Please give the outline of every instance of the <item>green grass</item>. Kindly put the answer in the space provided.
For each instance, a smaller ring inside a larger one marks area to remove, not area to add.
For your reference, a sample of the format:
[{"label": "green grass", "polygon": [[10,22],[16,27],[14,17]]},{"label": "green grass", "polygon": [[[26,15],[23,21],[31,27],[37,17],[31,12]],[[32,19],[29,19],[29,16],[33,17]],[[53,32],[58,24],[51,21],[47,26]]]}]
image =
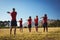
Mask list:
[{"label": "green grass", "polygon": [[[34,27],[33,29],[32,27],[32,31],[31,34],[28,30],[28,28],[24,29],[26,28],[24,28],[23,32],[20,32],[18,28],[17,30],[16,34],[17,32],[16,36],[12,35],[14,34],[12,33],[11,37],[9,33],[11,33],[9,31],[11,30],[8,29],[0,29],[0,40],[60,40],[60,28],[56,27],[58,28],[49,28],[49,31],[47,32],[43,32],[43,28],[39,28],[39,31],[38,29],[39,32],[36,32]],[[13,31],[12,30],[12,32],[13,32]]]}]

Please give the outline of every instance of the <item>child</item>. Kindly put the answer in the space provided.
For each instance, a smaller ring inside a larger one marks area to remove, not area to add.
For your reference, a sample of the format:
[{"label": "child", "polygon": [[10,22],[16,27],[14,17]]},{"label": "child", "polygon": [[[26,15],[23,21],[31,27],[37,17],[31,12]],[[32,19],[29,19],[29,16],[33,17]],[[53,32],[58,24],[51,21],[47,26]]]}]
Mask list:
[{"label": "child", "polygon": [[34,20],[35,24],[36,32],[38,32],[38,16],[36,16],[36,18]]},{"label": "child", "polygon": [[15,28],[14,31],[14,35],[16,35],[16,29],[17,23],[16,19],[17,13],[15,10],[15,8],[12,9],[14,10],[10,13],[11,12],[6,12],[10,14],[12,19],[11,22],[10,33],[11,36],[13,26]]},{"label": "child", "polygon": [[42,16],[43,20],[43,24],[44,30],[45,33],[45,29],[47,33],[48,32],[47,21],[47,14],[45,14],[43,18]]},{"label": "child", "polygon": [[22,17],[19,21],[20,25],[20,31],[23,32],[23,28],[22,21],[23,23]]},{"label": "child", "polygon": [[28,23],[29,32],[31,32],[31,26],[32,28],[31,24],[32,26],[32,21],[31,16],[29,16]]}]

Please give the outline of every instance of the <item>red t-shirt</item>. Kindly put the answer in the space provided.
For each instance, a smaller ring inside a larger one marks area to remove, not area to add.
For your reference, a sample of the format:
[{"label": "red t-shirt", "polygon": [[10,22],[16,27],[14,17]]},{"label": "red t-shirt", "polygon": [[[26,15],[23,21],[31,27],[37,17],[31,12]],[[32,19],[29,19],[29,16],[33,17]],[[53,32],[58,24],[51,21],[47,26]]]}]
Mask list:
[{"label": "red t-shirt", "polygon": [[47,17],[44,17],[43,20],[44,23],[47,23]]},{"label": "red t-shirt", "polygon": [[28,25],[31,24],[32,20],[33,19],[28,19]]},{"label": "red t-shirt", "polygon": [[22,20],[19,21],[20,25],[22,25]]},{"label": "red t-shirt", "polygon": [[37,18],[35,19],[34,20],[35,24],[38,24],[38,18]]},{"label": "red t-shirt", "polygon": [[16,18],[17,12],[12,12],[11,15],[13,21],[17,19]]}]

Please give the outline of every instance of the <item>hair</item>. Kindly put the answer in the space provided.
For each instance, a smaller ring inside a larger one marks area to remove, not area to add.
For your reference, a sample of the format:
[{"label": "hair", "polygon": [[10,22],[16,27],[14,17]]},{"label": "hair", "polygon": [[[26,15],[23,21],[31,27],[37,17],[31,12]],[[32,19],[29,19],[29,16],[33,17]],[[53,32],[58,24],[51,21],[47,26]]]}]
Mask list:
[{"label": "hair", "polygon": [[12,9],[15,10],[15,8]]},{"label": "hair", "polygon": [[47,14],[43,15],[46,17],[47,17]]},{"label": "hair", "polygon": [[21,19],[22,21],[22,18]]},{"label": "hair", "polygon": [[37,15],[36,17],[38,17]]},{"label": "hair", "polygon": [[31,16],[28,17],[31,18]]}]

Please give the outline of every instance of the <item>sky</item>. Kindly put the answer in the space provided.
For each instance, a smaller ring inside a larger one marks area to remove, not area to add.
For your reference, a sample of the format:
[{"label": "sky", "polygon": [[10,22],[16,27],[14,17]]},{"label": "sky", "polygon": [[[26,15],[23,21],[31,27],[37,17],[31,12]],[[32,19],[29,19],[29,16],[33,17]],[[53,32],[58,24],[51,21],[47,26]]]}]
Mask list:
[{"label": "sky", "polygon": [[19,21],[21,17],[23,20],[23,22],[26,22],[29,16],[31,16],[33,20],[36,16],[37,14],[39,18],[40,21],[40,17],[41,17],[45,14],[49,15],[48,16],[48,19],[60,19],[60,0],[0,0],[0,22],[2,20],[3,21],[7,20],[11,20],[11,17],[8,13],[7,15],[7,11],[8,11],[12,12],[12,8],[15,8],[17,13],[17,21]]}]

